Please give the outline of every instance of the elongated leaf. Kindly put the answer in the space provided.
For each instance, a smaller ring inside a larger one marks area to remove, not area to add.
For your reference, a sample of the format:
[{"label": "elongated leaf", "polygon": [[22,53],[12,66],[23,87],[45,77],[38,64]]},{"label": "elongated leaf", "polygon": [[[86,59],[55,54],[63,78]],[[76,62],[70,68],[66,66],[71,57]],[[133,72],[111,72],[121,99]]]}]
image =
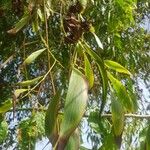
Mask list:
[{"label": "elongated leaf", "polygon": [[114,132],[116,136],[118,136],[122,134],[124,126],[124,109],[122,105],[118,100],[112,99],[111,105],[112,115],[112,119]]},{"label": "elongated leaf", "polygon": [[89,88],[92,88],[94,83],[94,76],[92,68],[90,63],[86,55],[84,53],[84,57],[85,69],[85,74],[88,80],[89,84]]},{"label": "elongated leaf", "polygon": [[0,113],[4,113],[11,109],[12,105],[12,99],[9,99],[7,100],[3,103],[0,105]]},{"label": "elongated leaf", "polygon": [[56,124],[58,112],[58,109],[60,97],[60,93],[58,92],[51,101],[48,108],[46,112],[45,121],[45,132],[47,136],[51,141],[52,145],[54,144],[58,137],[58,133],[56,131]]},{"label": "elongated leaf", "polygon": [[87,44],[86,42],[85,45],[84,44],[87,53],[93,58],[96,63],[97,63],[98,67],[102,80],[102,102],[100,110],[100,115],[103,110],[104,106],[106,102],[107,94],[108,84],[108,80],[106,71],[103,60],[92,50],[91,50]]},{"label": "elongated leaf", "polygon": [[30,13],[29,15],[28,13],[24,15],[18,23],[16,23],[14,28],[8,31],[7,32],[11,34],[15,34],[23,28],[28,22],[31,16],[30,17]]},{"label": "elongated leaf", "polygon": [[146,150],[149,150],[150,148],[150,126],[149,126],[147,131],[146,138]]},{"label": "elongated leaf", "polygon": [[35,84],[44,77],[42,76],[40,76],[31,80],[24,81],[17,83],[17,85],[22,86],[30,86]]},{"label": "elongated leaf", "polygon": [[19,89],[15,90],[14,94],[17,99],[20,95],[20,94],[25,92],[29,90],[27,89]]},{"label": "elongated leaf", "polygon": [[29,64],[33,62],[42,52],[46,50],[46,48],[41,49],[34,52],[25,59],[24,64]]},{"label": "elongated leaf", "polygon": [[104,62],[107,67],[121,73],[125,73],[126,74],[131,75],[131,74],[128,70],[118,63],[110,60],[105,60]]},{"label": "elongated leaf", "polygon": [[67,144],[65,148],[65,150],[79,150],[79,146],[80,140],[79,135],[80,137],[79,132],[77,128],[72,135],[71,135]]},{"label": "elongated leaf", "polygon": [[97,43],[99,47],[99,48],[103,49],[103,45],[100,40],[98,36],[93,32],[92,33],[94,36]]},{"label": "elongated leaf", "polygon": [[60,130],[60,135],[58,145],[58,149],[60,148],[64,148],[68,139],[70,136],[74,131],[77,127],[85,111],[88,98],[88,86],[86,81],[82,74],[77,70],[75,68],[72,72],[70,79],[69,86],[65,103],[64,114],[64,118],[62,121],[61,127]]},{"label": "elongated leaf", "polygon": [[38,32],[40,28],[38,17],[36,14],[36,20],[35,18],[32,22],[32,28],[33,32]]},{"label": "elongated leaf", "polygon": [[87,5],[87,0],[79,0],[79,1],[83,8],[84,6],[84,9]]},{"label": "elongated leaf", "polygon": [[133,110],[133,104],[126,90],[126,89],[122,83],[114,77],[108,72],[107,73],[108,77],[110,80],[113,86],[113,87],[115,90],[119,100],[129,112],[132,112]]},{"label": "elongated leaf", "polygon": [[41,10],[41,9],[38,8],[37,11],[37,13],[41,21],[44,22],[44,16]]},{"label": "elongated leaf", "polygon": [[82,8],[81,12],[79,13],[83,13],[87,5],[87,0],[79,0],[79,2],[81,6],[78,6]]}]

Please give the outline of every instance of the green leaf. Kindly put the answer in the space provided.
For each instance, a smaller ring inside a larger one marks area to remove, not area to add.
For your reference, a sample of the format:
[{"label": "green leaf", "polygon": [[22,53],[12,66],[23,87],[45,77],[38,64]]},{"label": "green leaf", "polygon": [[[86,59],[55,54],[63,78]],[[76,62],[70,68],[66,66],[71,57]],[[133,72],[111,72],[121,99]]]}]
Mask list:
[{"label": "green leaf", "polygon": [[84,6],[84,9],[87,5],[87,0],[79,0],[79,1],[83,8]]},{"label": "green leaf", "polygon": [[46,50],[46,48],[41,49],[34,52],[25,59],[24,64],[29,64],[33,62],[42,52]]},{"label": "green leaf", "polygon": [[37,18],[32,21],[32,31],[34,32],[38,32],[40,28],[39,26],[39,22],[37,14],[36,17]]},{"label": "green leaf", "polygon": [[35,84],[44,77],[42,76],[40,76],[31,80],[24,81],[17,83],[17,85],[22,86],[30,86]]},{"label": "green leaf", "polygon": [[76,129],[70,137],[65,148],[65,150],[79,150],[80,137],[78,136],[80,136],[79,133],[78,129]]},{"label": "green leaf", "polygon": [[87,82],[84,77],[78,70],[74,69],[72,71],[69,83],[69,86],[66,98],[64,110],[64,118],[62,121],[61,127],[60,130],[60,135],[58,145],[58,147],[65,147],[67,141],[70,136],[74,131],[77,127],[85,111],[87,103],[88,97],[88,86]]},{"label": "green leaf", "polygon": [[8,125],[6,121],[4,119],[1,123],[0,121],[0,143],[1,145],[6,138],[8,133]]},{"label": "green leaf", "polygon": [[118,72],[123,73],[130,75],[132,74],[128,71],[128,70],[118,63],[110,60],[105,60],[104,62],[107,67]]},{"label": "green leaf", "polygon": [[4,102],[5,103],[0,104],[0,113],[4,113],[11,109],[12,105],[12,99],[9,99]]},{"label": "green leaf", "polygon": [[92,68],[90,63],[86,55],[87,54],[84,54],[84,58],[85,68],[85,74],[88,80],[89,84],[89,85],[90,90],[93,86],[94,82],[94,76]]},{"label": "green leaf", "polygon": [[25,92],[29,90],[27,89],[18,89],[14,91],[14,94],[17,99],[20,95],[20,94]]},{"label": "green leaf", "polygon": [[19,31],[28,23],[31,16],[29,16],[31,15],[27,13],[20,19],[22,20],[18,20],[20,21],[14,25],[16,26],[12,29],[8,31],[7,32],[7,33],[14,34],[15,34]]},{"label": "green leaf", "polygon": [[103,110],[104,106],[106,102],[107,95],[108,83],[107,75],[103,60],[92,50],[91,50],[87,44],[86,42],[85,45],[84,44],[87,53],[91,56],[93,60],[97,63],[98,67],[102,80],[102,102],[100,110],[100,114]]},{"label": "green leaf", "polygon": [[46,112],[45,121],[45,132],[47,136],[51,141],[52,145],[54,144],[58,135],[57,134],[59,133],[56,133],[56,123],[58,114],[58,110],[60,97],[60,92],[58,92],[53,98],[50,103],[48,108]]},{"label": "green leaf", "polygon": [[124,127],[124,109],[121,103],[120,102],[120,101],[113,99],[112,100],[111,105],[112,117],[113,127],[115,135],[118,136],[122,134]]},{"label": "green leaf", "polygon": [[44,16],[41,10],[41,9],[38,8],[37,11],[37,13],[41,21],[44,22]]},{"label": "green leaf", "polygon": [[147,131],[146,138],[146,150],[149,150],[150,148],[150,126],[149,126]]},{"label": "green leaf", "polygon": [[99,48],[103,49],[103,45],[100,40],[98,36],[93,32],[92,33],[94,36],[97,43],[99,47]]},{"label": "green leaf", "polygon": [[113,86],[113,87],[115,90],[119,100],[129,112],[132,112],[134,108],[133,109],[133,104],[128,94],[126,89],[122,83],[114,77],[113,76],[111,73],[107,72],[108,77],[110,80]]},{"label": "green leaf", "polygon": [[87,0],[78,0],[80,5],[82,5],[77,7],[82,8],[81,12],[79,13],[83,13],[87,6]]}]

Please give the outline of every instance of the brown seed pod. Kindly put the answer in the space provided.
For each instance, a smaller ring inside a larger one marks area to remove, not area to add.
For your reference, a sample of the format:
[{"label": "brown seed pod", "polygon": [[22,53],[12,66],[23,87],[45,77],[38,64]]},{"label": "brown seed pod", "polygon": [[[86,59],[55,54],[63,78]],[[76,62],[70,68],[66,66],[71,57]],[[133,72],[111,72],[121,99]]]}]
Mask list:
[{"label": "brown seed pod", "polygon": [[12,10],[13,10],[15,14],[19,16],[23,14],[24,6],[23,5],[23,1],[21,0],[12,0]]}]

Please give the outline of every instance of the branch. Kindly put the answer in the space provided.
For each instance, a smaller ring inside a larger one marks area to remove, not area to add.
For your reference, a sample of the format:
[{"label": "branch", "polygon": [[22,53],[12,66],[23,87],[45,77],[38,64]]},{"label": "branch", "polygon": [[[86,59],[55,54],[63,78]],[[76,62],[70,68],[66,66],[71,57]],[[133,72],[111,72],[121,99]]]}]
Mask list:
[{"label": "branch", "polygon": [[[125,114],[125,118],[129,118],[144,119],[150,119],[150,115],[146,115],[134,114]],[[41,111],[45,111],[48,109],[44,108],[18,108],[14,111],[34,111],[32,110]],[[102,114],[101,117],[104,118],[111,118],[112,116],[112,114]],[[13,112],[13,109],[11,109],[6,112]],[[90,117],[88,115],[84,115],[84,117]]]},{"label": "branch", "polygon": [[[125,118],[131,118],[144,119],[150,119],[150,115],[146,115],[132,114],[125,114]],[[111,118],[112,116],[112,114],[102,114],[101,117],[106,118]]]}]

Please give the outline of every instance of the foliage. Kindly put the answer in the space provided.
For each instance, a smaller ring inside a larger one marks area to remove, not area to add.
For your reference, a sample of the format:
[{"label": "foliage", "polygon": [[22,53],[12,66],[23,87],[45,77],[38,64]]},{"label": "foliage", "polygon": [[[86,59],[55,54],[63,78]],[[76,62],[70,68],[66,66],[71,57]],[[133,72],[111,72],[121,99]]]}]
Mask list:
[{"label": "foliage", "polygon": [[[76,149],[87,149],[81,146],[82,132],[82,118],[87,118],[88,126],[88,138],[92,143],[92,149],[101,149],[103,150],[112,148],[113,149],[123,148],[128,149],[149,149],[149,122],[134,119],[126,118],[126,114],[140,113],[141,114],[148,113],[149,106],[143,96],[142,89],[149,90],[149,76],[150,70],[149,66],[150,34],[144,25],[150,17],[150,2],[146,0],[72,0],[60,1],[44,0],[3,0],[0,3],[0,29],[1,33],[0,40],[0,114],[2,117],[0,127],[2,138],[0,140],[2,149],[9,148],[15,144],[15,148],[22,149],[35,149],[36,142],[47,136],[54,149],[70,149],[70,147]],[[13,119],[17,125],[13,128],[14,132],[11,133],[11,128],[7,126],[13,124]],[[17,140],[10,142],[11,136],[17,136]],[[146,84],[140,88],[140,80]],[[134,143],[134,139],[139,139]]]},{"label": "foliage", "polygon": [[19,124],[18,131],[18,137],[19,145],[19,149],[34,149],[35,147],[36,140],[40,139],[45,135],[44,124],[44,118],[45,114],[40,112],[34,112],[37,114],[33,114],[31,118],[29,119],[24,120]]},{"label": "foliage", "polygon": [[8,125],[6,121],[4,120],[0,122],[0,143],[4,143],[2,142],[6,139],[8,130]]}]

